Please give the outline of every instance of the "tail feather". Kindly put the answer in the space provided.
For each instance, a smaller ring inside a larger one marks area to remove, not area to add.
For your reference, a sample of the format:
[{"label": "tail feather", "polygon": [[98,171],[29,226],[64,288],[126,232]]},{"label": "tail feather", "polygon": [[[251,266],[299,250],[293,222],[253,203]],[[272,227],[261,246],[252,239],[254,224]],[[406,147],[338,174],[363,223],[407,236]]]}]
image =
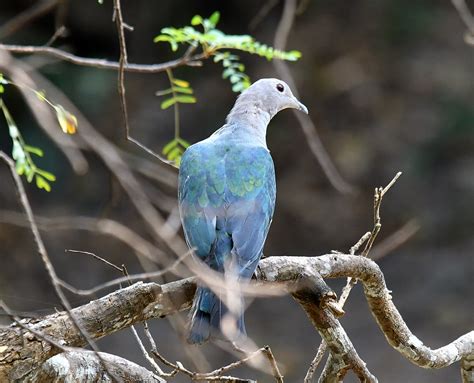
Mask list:
[{"label": "tail feather", "polygon": [[[188,343],[195,344],[201,344],[207,341],[213,333],[221,334],[221,320],[230,312],[227,308],[214,292],[207,288],[199,286],[196,292],[196,294],[191,312],[190,331],[187,339]],[[237,332],[231,341],[234,341],[246,335],[243,312],[243,305],[241,305],[241,311],[237,321]]]},{"label": "tail feather", "polygon": [[198,310],[193,316],[191,320],[191,326],[187,341],[192,344],[201,344],[205,342],[209,339],[210,335],[210,314],[206,313],[202,311]]}]

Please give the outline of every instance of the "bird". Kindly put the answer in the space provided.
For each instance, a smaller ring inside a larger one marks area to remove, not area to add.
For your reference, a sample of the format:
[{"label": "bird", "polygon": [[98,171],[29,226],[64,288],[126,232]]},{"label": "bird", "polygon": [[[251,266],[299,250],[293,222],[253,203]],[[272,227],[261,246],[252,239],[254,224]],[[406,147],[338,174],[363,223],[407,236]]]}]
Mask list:
[{"label": "bird", "polygon": [[[179,173],[178,198],[180,215],[186,242],[196,258],[203,262],[211,269],[240,283],[248,282],[254,273],[262,254],[264,245],[272,220],[275,207],[276,185],[274,163],[266,142],[267,127],[271,119],[281,110],[293,108],[308,114],[307,108],[293,94],[290,88],[284,81],[273,78],[265,78],[255,82],[240,94],[226,118],[224,125],[207,138],[188,147],[181,158]],[[215,335],[219,338],[224,332],[222,327],[223,319],[229,313],[233,314],[235,331],[229,340],[234,343],[246,337],[243,313],[243,304],[238,305],[237,313],[233,313],[223,301],[225,291],[219,292],[202,283],[198,283],[190,314],[190,322],[187,340],[190,344],[202,344]],[[237,290],[238,299],[243,302],[242,294]]]}]

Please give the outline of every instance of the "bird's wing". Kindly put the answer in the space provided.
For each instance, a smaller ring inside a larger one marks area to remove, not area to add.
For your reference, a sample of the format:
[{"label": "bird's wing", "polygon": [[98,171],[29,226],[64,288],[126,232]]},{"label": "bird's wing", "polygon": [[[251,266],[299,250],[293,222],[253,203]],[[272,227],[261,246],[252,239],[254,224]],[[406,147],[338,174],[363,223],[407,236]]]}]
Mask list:
[{"label": "bird's wing", "polygon": [[274,211],[276,190],[274,166],[270,153],[264,147],[239,147],[228,145],[211,145],[201,142],[187,149],[181,161],[178,193],[181,216],[186,239],[189,246],[196,249],[196,255],[215,269],[222,271],[226,257],[232,252],[237,263],[239,276],[247,277],[251,276],[261,255]]},{"label": "bird's wing", "polygon": [[255,147],[235,153],[238,158],[228,158],[226,162],[226,172],[227,184],[230,191],[231,198],[227,213],[226,229],[231,235],[233,243],[233,251],[238,267],[238,272],[241,277],[250,278],[261,256],[273,215],[275,204],[276,190],[274,164],[270,154],[265,148]]},{"label": "bird's wing", "polygon": [[189,147],[183,155],[180,166],[178,196],[181,217],[186,240],[189,247],[195,249],[195,254],[203,260],[209,255],[216,238],[216,218],[220,209],[224,209],[224,203],[223,196],[225,180],[224,167],[222,159],[211,146],[199,143]]}]

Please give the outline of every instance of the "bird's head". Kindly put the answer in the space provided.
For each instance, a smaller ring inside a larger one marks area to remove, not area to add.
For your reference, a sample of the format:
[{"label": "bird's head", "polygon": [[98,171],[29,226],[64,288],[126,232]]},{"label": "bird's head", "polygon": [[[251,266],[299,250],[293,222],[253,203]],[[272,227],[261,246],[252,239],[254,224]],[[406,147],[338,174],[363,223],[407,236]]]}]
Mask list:
[{"label": "bird's head", "polygon": [[239,96],[227,118],[227,122],[240,121],[252,121],[257,124],[260,122],[266,126],[270,120],[280,111],[289,108],[296,109],[308,114],[308,110],[293,94],[289,86],[284,81],[273,78],[267,78],[256,81]]},{"label": "bird's head", "polygon": [[268,78],[264,79],[261,79],[253,83],[249,88],[245,90],[239,98],[252,99],[260,105],[258,106],[273,116],[280,111],[289,108],[296,109],[308,114],[308,110],[305,105],[300,102],[293,94],[289,86],[284,81],[273,78]]}]

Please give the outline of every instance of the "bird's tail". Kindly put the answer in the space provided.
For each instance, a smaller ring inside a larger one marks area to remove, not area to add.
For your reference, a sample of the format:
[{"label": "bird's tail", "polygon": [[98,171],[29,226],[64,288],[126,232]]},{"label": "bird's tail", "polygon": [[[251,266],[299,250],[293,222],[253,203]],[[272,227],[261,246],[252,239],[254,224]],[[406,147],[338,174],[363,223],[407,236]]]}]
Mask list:
[{"label": "bird's tail", "polygon": [[[224,303],[220,300],[216,294],[206,287],[198,286],[195,297],[193,306],[191,310],[191,317],[189,334],[187,339],[188,343],[195,344],[201,344],[207,341],[210,337],[214,330],[218,330],[219,335],[222,331],[221,326],[222,320],[229,312]],[[237,330],[230,340],[235,341],[246,335],[243,312],[243,304],[240,304],[241,308],[236,322]]]}]

